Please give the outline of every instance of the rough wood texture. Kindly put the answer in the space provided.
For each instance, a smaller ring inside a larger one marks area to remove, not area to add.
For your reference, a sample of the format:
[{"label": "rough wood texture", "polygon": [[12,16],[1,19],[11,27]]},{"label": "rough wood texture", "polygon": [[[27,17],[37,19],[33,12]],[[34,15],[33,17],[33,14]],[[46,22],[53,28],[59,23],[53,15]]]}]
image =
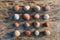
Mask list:
[{"label": "rough wood texture", "polygon": [[[46,29],[51,31],[51,35],[49,36],[45,36],[40,38],[28,37],[24,37],[16,38],[16,37],[9,39],[5,39],[8,40],[29,40],[27,39],[32,40],[60,40],[60,3],[59,5],[60,0],[41,0],[39,1],[40,0],[36,1],[33,0],[33,1],[31,0],[32,3],[34,1],[34,3],[39,4],[47,4],[47,3],[52,6],[50,7],[52,8],[50,12],[46,12],[49,13],[50,13],[50,23],[49,21],[50,25],[48,29],[47,27]],[[6,7],[5,3],[7,2],[3,2],[3,4],[1,1],[0,6],[1,7],[3,8],[1,9],[0,10],[0,40],[5,40],[3,37],[3,35],[12,31],[14,31],[14,29],[7,29],[8,25],[10,25],[10,23],[4,23],[5,17],[8,17],[9,16],[6,10],[7,10]],[[23,0],[23,2],[20,2],[25,4],[29,3],[27,0],[25,1]],[[22,5],[24,4],[19,4]],[[2,1],[4,0],[0,0]]]}]

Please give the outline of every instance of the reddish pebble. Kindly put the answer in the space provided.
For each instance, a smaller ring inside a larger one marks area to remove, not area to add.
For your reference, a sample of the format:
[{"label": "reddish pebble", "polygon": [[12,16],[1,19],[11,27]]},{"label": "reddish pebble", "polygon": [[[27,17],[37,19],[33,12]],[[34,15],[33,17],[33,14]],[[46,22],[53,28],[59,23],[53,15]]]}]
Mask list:
[{"label": "reddish pebble", "polygon": [[31,33],[29,30],[27,30],[23,33],[25,33],[25,35],[29,36]]},{"label": "reddish pebble", "polygon": [[23,17],[24,19],[29,20],[30,20],[30,15],[28,14],[24,14]]},{"label": "reddish pebble", "polygon": [[49,25],[50,24],[46,21],[44,24],[45,27],[48,27]]},{"label": "reddish pebble", "polygon": [[19,23],[17,22],[15,22],[14,25],[15,27],[19,27]]}]

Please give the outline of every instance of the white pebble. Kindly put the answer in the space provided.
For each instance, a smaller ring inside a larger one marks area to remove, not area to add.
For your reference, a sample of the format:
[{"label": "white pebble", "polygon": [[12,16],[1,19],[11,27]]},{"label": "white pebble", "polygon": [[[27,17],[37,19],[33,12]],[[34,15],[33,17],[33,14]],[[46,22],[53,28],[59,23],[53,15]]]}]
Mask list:
[{"label": "white pebble", "polygon": [[39,31],[37,29],[35,32],[36,37],[37,36],[39,35]]},{"label": "white pebble", "polygon": [[49,15],[47,14],[45,14],[44,17],[44,19],[49,19]]},{"label": "white pebble", "polygon": [[15,20],[19,20],[19,15],[18,14],[14,14],[14,18]]},{"label": "white pebble", "polygon": [[20,31],[18,30],[15,31],[15,36],[20,36]]},{"label": "white pebble", "polygon": [[50,31],[46,30],[45,33],[46,35],[50,35],[51,34]]},{"label": "white pebble", "polygon": [[38,5],[34,6],[35,11],[40,11],[41,10],[40,6],[36,6]]},{"label": "white pebble", "polygon": [[30,6],[26,5],[25,7],[24,5],[24,10],[28,11],[30,8]]}]

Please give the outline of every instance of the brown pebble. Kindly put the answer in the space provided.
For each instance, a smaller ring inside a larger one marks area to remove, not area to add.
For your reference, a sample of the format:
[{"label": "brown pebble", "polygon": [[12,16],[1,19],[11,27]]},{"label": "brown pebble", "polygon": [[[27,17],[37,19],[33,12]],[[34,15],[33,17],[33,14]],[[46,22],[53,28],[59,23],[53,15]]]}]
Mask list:
[{"label": "brown pebble", "polygon": [[14,10],[18,11],[20,9],[19,5],[15,5],[14,8]]},{"label": "brown pebble", "polygon": [[30,20],[30,15],[26,13],[26,14],[23,15],[23,18],[27,20]]},{"label": "brown pebble", "polygon": [[47,20],[44,24],[45,27],[48,27],[49,25],[48,21]]},{"label": "brown pebble", "polygon": [[19,27],[20,24],[18,22],[14,22],[14,25],[15,27]]}]

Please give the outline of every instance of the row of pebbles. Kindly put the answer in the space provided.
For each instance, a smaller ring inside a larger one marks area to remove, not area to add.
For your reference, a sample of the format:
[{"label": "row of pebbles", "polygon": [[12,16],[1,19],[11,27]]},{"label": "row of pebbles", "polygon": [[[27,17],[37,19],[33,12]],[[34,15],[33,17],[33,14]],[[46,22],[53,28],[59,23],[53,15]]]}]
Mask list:
[{"label": "row of pebbles", "polygon": [[[46,31],[40,32],[41,31],[36,30],[33,32],[32,32],[29,30],[25,30],[23,33],[23,35],[28,36],[32,35],[39,36],[40,36],[41,32],[42,34],[43,35],[50,35],[50,31],[48,30],[44,30]],[[16,37],[21,35],[21,32],[18,30],[17,29],[14,33],[14,37],[15,35]]]},{"label": "row of pebbles", "polygon": [[[15,21],[13,24],[15,27],[18,27],[23,24],[20,24],[20,22],[17,22],[18,20],[21,20],[21,17],[25,19],[24,21],[26,20],[26,22],[24,23],[24,26],[25,26],[29,28],[31,26],[30,23],[28,22],[31,18],[33,18],[33,20],[38,19],[35,22],[33,22],[34,27],[39,28],[42,23],[41,23],[38,20],[40,20],[40,17],[42,16],[43,19],[45,19],[45,20],[49,20],[49,14],[43,14],[43,15],[41,15],[37,13],[33,15],[33,17],[31,16],[31,14],[33,14],[32,12],[30,15],[29,13],[24,13],[24,14],[22,13],[22,16],[20,16],[20,14],[16,13],[16,14],[13,14],[13,18]],[[44,9],[45,11],[49,11],[50,10],[50,6],[49,5],[46,5],[44,7],[40,7],[41,6],[35,5],[36,6],[30,7],[29,5],[26,5],[22,7],[19,7],[19,5],[15,5],[13,8],[16,11],[18,12],[20,10],[20,8],[24,9],[25,11],[29,11],[32,8],[32,10],[34,10],[34,12],[39,12],[41,9]],[[40,35],[40,32],[37,30],[32,33],[30,30],[26,30],[23,32],[24,35],[26,35],[26,36],[30,36],[31,34],[34,34],[35,36],[39,36]],[[15,36],[17,36],[17,37],[23,34],[19,30],[16,29],[14,33]],[[46,35],[50,35],[50,31],[47,30],[43,31],[44,34],[46,34]],[[43,23],[44,26],[48,27],[49,25],[48,21],[47,21]],[[32,20],[31,20],[32,23]],[[35,17],[33,18],[33,17]],[[36,18],[34,19],[34,18]],[[16,21],[17,20],[17,21]],[[32,36],[33,36],[33,35]]]},{"label": "row of pebbles", "polygon": [[[26,13],[22,15],[16,14],[14,14],[13,17],[14,20],[24,19],[28,21],[28,20],[33,19],[33,20],[36,19],[41,19],[48,20],[49,18],[49,14],[41,15],[37,13],[38,14],[32,15],[31,15],[27,13]],[[19,17],[22,16],[22,18]]]},{"label": "row of pebbles", "polygon": [[30,7],[29,5],[21,6],[17,5],[13,6],[12,10],[11,10],[8,12],[13,11],[16,13],[27,13],[25,12],[31,13],[35,12],[40,13],[47,11],[49,11],[51,9],[49,5],[48,4],[42,7],[37,5],[33,6]]}]

